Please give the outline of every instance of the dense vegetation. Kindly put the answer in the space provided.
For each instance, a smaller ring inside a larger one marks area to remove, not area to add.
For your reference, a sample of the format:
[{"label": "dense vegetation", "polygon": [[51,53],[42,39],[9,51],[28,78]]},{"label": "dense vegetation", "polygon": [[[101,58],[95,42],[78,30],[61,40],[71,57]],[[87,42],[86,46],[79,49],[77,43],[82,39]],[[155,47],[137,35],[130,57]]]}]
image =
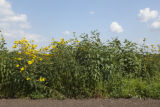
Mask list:
[{"label": "dense vegetation", "polygon": [[116,38],[106,42],[101,42],[100,37],[99,39],[100,34],[96,32],[91,32],[91,37],[87,34],[83,34],[79,37],[81,37],[81,42],[75,37],[72,39],[65,41],[63,38],[59,41],[52,40],[52,43],[48,46],[43,48],[37,49],[37,45],[35,45],[33,41],[29,41],[24,38],[23,40],[15,41],[13,47],[14,51],[8,50],[6,47],[5,39],[1,36],[0,47],[0,98],[21,98],[25,97],[34,98],[59,98],[57,99],[66,98],[91,98],[95,97],[106,98],[117,98],[121,97],[126,98],[134,97],[139,98],[160,98],[160,59],[159,52],[160,54],[160,49],[159,45],[155,47],[154,45],[150,46],[146,46],[144,38],[144,43],[140,46],[127,40],[122,43]]}]

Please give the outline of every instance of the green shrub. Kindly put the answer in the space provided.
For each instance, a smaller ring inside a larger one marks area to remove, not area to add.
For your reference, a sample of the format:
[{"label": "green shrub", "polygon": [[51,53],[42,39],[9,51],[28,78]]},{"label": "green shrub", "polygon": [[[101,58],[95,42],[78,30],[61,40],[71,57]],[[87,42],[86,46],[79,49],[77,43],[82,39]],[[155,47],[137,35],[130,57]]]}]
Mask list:
[{"label": "green shrub", "polygon": [[24,39],[15,42],[13,47],[16,48],[14,51],[9,51],[6,47],[5,41],[3,37],[0,42],[0,97],[15,97],[44,98],[55,98],[59,99],[68,98],[87,98],[98,97],[129,98],[133,97],[140,98],[150,97],[151,98],[160,98],[160,92],[159,90],[160,86],[159,81],[160,61],[159,52],[153,52],[147,48],[145,44],[140,46],[127,40],[126,39],[123,43],[116,38],[106,42],[102,42],[100,39],[100,33],[93,31],[90,37],[88,34],[84,34],[80,35],[82,41],[80,41],[75,37],[66,42],[63,38],[59,41],[54,41],[48,46],[44,48],[38,50],[35,44]]}]

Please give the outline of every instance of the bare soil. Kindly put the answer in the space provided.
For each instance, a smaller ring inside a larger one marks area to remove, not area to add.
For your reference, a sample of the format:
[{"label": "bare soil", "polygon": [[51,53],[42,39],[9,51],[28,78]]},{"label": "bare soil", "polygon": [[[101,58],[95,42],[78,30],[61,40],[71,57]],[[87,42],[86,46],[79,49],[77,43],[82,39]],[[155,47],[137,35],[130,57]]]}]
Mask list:
[{"label": "bare soil", "polygon": [[160,100],[148,99],[116,99],[77,99],[79,100],[71,99],[60,100],[46,99],[35,100],[23,99],[0,99],[0,107],[160,107]]}]

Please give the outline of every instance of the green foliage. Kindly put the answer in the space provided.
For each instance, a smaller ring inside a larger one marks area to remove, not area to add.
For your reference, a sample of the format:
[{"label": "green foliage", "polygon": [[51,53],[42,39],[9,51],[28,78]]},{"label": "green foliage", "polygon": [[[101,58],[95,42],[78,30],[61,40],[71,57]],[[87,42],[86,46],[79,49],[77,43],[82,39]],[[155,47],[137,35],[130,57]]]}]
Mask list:
[{"label": "green foliage", "polygon": [[[50,44],[56,47],[50,49],[45,53],[38,53],[37,57],[43,58],[42,62],[35,58],[33,64],[30,65],[26,62],[30,60],[26,54],[21,53],[21,57],[24,58],[18,62],[15,58],[19,57],[18,51],[25,51],[20,49],[12,52],[7,50],[5,41],[3,37],[1,37],[0,46],[0,97],[27,97],[35,99],[36,98],[54,98],[58,99],[69,98],[85,98],[100,97],[129,98],[133,97],[140,98],[150,97],[151,98],[160,98],[160,78],[159,80],[160,70],[160,58],[158,53],[154,53],[148,50],[144,44],[140,47],[136,44],[126,40],[122,43],[116,38],[106,42],[101,42],[100,38],[100,34],[93,30],[90,37],[88,34],[84,34],[80,35],[81,39],[80,43],[76,37],[66,42],[62,39],[61,42],[54,41]],[[24,66],[25,67],[24,71],[20,72],[20,68],[16,67],[17,62],[21,67]],[[45,81],[39,81],[40,77],[45,77]],[[47,52],[48,56],[45,56]],[[27,81],[27,76],[29,78]]]}]

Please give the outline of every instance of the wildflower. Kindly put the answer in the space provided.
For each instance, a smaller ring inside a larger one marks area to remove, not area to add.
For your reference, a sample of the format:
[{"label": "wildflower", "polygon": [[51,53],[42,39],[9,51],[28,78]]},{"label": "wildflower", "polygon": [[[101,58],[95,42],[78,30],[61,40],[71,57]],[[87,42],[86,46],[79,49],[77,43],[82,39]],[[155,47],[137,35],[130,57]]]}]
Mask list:
[{"label": "wildflower", "polygon": [[28,61],[28,63],[30,66],[33,62],[32,61]]},{"label": "wildflower", "polygon": [[38,53],[38,50],[37,49],[33,50],[36,52],[34,53]]},{"label": "wildflower", "polygon": [[37,46],[38,45],[32,45],[32,47],[34,50]]},{"label": "wildflower", "polygon": [[31,46],[31,45],[28,41],[27,44],[30,48]]},{"label": "wildflower", "polygon": [[28,53],[32,53],[34,51],[32,49],[28,49]]},{"label": "wildflower", "polygon": [[22,52],[18,52],[19,56],[21,53]]},{"label": "wildflower", "polygon": [[38,60],[42,61],[44,59],[41,58]]},{"label": "wildflower", "polygon": [[64,43],[64,38],[59,39],[62,41],[59,43],[63,45],[65,42]]},{"label": "wildflower", "polygon": [[33,57],[34,60],[37,56],[36,55],[32,55]]},{"label": "wildflower", "polygon": [[19,64],[17,64],[16,66],[18,69],[19,65]]},{"label": "wildflower", "polygon": [[26,80],[30,80],[29,76],[28,78],[27,76]]},{"label": "wildflower", "polygon": [[34,62],[34,59],[30,60],[33,62]]},{"label": "wildflower", "polygon": [[55,48],[57,46],[53,45],[52,48]]},{"label": "wildflower", "polygon": [[23,59],[19,58],[18,58],[19,61]]},{"label": "wildflower", "polygon": [[17,46],[15,45],[11,48],[17,48]]},{"label": "wildflower", "polygon": [[27,43],[28,43],[28,40],[25,39],[24,41]]},{"label": "wildflower", "polygon": [[45,50],[49,50],[49,47],[45,47]]},{"label": "wildflower", "polygon": [[24,69],[24,68],[23,66],[20,71],[21,73]]},{"label": "wildflower", "polygon": [[29,52],[25,52],[26,55],[29,55]]},{"label": "wildflower", "polygon": [[18,41],[15,41],[14,44],[18,44]]},{"label": "wildflower", "polygon": [[18,44],[22,44],[23,40],[19,40],[18,43]]},{"label": "wildflower", "polygon": [[45,78],[40,77],[40,82],[46,81],[45,80]]}]

